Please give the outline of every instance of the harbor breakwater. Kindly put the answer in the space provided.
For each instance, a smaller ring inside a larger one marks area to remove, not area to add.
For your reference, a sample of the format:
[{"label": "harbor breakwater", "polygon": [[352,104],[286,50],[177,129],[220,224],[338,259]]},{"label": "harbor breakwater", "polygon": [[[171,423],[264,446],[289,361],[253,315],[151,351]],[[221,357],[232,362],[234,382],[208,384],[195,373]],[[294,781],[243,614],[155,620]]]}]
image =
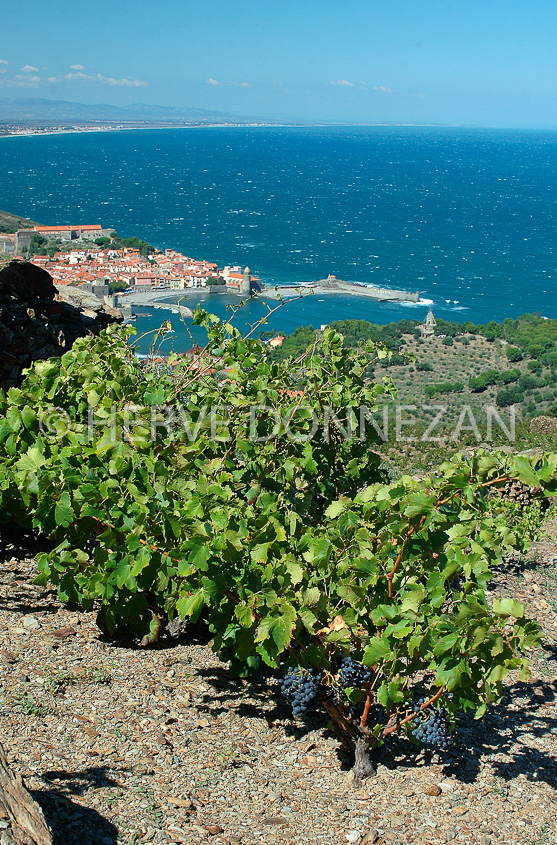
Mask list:
[{"label": "harbor breakwater", "polygon": [[[177,304],[154,302],[150,302],[148,307],[152,309],[169,311],[184,318],[190,318],[193,316],[193,312],[190,308]],[[143,313],[137,310],[137,306],[135,307],[131,304],[124,304],[118,306],[122,313],[127,318]]]},{"label": "harbor breakwater", "polygon": [[331,275],[326,278],[313,283],[306,282],[297,284],[275,286],[277,287],[265,286],[260,295],[276,299],[287,297],[314,294],[343,294],[363,296],[382,302],[407,302],[416,303],[420,302],[420,291],[412,292],[381,287],[369,286],[362,283],[350,282],[338,279]]}]

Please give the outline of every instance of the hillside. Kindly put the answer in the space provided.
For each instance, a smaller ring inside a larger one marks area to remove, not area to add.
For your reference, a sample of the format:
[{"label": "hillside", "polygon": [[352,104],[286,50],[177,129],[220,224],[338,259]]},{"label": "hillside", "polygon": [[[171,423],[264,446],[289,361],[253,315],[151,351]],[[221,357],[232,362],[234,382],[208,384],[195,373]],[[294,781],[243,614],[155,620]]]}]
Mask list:
[{"label": "hillside", "polygon": [[[452,345],[445,345],[442,338],[434,337],[424,343],[413,336],[406,335],[403,352],[416,357],[414,362],[409,358],[405,364],[389,366],[388,374],[392,377],[397,389],[397,400],[405,404],[417,403],[423,412],[432,400],[432,396],[427,387],[439,387],[439,392],[433,396],[433,401],[447,405],[446,422],[456,422],[461,408],[465,403],[481,412],[488,405],[496,405],[498,396],[505,387],[502,383],[489,384],[483,392],[473,391],[469,385],[470,380],[489,370],[494,370],[519,383],[521,376],[533,376],[526,359],[511,363],[506,356],[506,346],[500,340],[490,341],[479,335],[465,335],[454,340]],[[550,369],[542,366],[539,373],[545,373],[548,384],[542,385],[537,377],[535,386],[525,388],[520,400],[516,404],[524,416],[545,413],[555,402],[557,396],[552,384]],[[442,390],[440,385],[463,385],[461,390]],[[530,384],[529,380],[522,378],[522,384]],[[520,371],[517,379],[514,371]]]},{"label": "hillside", "polygon": [[17,229],[33,227],[41,224],[23,217],[13,214],[13,213],[0,210],[0,232],[7,233],[16,231]]},{"label": "hillside", "polygon": [[[449,452],[488,441],[497,446],[525,449],[540,445],[553,449],[554,434],[539,435],[530,430],[531,420],[541,416],[557,417],[556,364],[557,321],[528,314],[500,324],[493,322],[486,325],[462,324],[438,321],[436,336],[424,341],[419,335],[418,322],[405,320],[385,325],[377,325],[361,320],[336,321],[330,325],[343,334],[348,346],[357,346],[368,339],[383,344],[391,353],[391,359],[376,362],[375,377],[391,377],[396,389],[396,397],[383,399],[383,412],[376,421],[388,440],[386,447],[397,466],[412,471],[420,471],[431,466]],[[313,343],[316,334],[312,326],[299,328],[285,339],[281,347],[270,354],[278,360],[297,355]],[[497,415],[511,433],[510,439],[493,415]],[[438,413],[440,418],[431,431],[426,431]],[[490,435],[488,423],[489,413],[495,421]],[[513,435],[511,421],[513,413],[516,423]]]}]

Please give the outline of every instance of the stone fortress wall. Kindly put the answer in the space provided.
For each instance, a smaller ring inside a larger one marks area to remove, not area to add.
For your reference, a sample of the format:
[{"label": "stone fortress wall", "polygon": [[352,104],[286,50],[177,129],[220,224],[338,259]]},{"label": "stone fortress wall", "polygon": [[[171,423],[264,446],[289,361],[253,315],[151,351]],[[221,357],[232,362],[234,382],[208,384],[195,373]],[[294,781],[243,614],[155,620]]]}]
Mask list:
[{"label": "stone fortress wall", "polygon": [[71,241],[75,240],[92,241],[99,237],[109,237],[113,229],[109,228],[104,228],[98,224],[83,226],[79,225],[57,226],[48,227],[46,226],[39,226],[27,229],[18,230],[15,237],[15,251],[19,254],[26,252],[34,235],[40,235],[48,240],[55,239],[59,239],[63,241]]}]

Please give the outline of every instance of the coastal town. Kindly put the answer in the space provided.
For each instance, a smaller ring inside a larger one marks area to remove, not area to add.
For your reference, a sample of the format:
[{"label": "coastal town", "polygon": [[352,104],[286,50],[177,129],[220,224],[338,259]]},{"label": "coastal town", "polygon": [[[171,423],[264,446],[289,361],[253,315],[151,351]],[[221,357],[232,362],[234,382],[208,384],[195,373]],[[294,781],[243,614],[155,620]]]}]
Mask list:
[{"label": "coastal town", "polygon": [[[214,262],[193,259],[174,249],[156,250],[148,245],[115,247],[117,240],[113,231],[98,225],[36,226],[9,233],[0,233],[0,253],[9,254],[15,259],[26,259],[47,271],[57,285],[81,286],[100,297],[115,293],[154,290],[174,291],[211,286],[224,288],[231,292],[249,295],[259,289],[259,279],[251,275],[249,269],[238,266],[226,266],[221,269]],[[56,251],[35,252],[46,244],[56,244]]]},{"label": "coastal town", "polygon": [[309,294],[328,294],[364,296],[380,302],[394,301],[416,303],[420,301],[420,291],[401,290],[339,279],[334,273],[316,281],[301,281],[275,286],[261,284],[260,279],[252,275],[248,267],[226,265],[221,269],[213,262],[191,258],[174,249],[159,250],[136,237],[121,239],[111,228],[103,228],[101,224],[44,226],[36,224],[9,231],[0,231],[0,255],[27,260],[48,271],[56,284],[77,286],[100,297],[119,296],[110,304],[121,306],[126,298],[135,300],[135,304],[144,304],[146,295],[150,303],[159,297],[167,298],[174,292],[208,287],[212,290],[248,296],[264,293],[266,298],[276,299]]}]

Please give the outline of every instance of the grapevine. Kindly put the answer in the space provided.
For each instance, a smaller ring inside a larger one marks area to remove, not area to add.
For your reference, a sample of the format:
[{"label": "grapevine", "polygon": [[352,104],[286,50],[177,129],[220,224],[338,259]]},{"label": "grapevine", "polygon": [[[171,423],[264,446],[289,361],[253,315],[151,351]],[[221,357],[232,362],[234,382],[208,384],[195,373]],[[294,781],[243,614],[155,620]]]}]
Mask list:
[{"label": "grapevine", "polygon": [[[81,339],[61,359],[34,363],[20,389],[0,393],[0,518],[47,536],[52,550],[38,557],[38,583],[53,583],[62,598],[97,610],[99,625],[111,636],[126,627],[144,647],[154,647],[169,620],[206,618],[214,651],[245,675],[263,663],[272,670],[289,666],[283,687],[297,717],[316,705],[326,709],[344,743],[355,749],[360,772],[367,772],[364,757],[394,733],[417,731],[422,741],[446,743],[445,721],[462,711],[481,717],[490,703],[501,699],[505,677],[513,669],[527,676],[527,650],[538,642],[539,630],[516,600],[487,598],[486,587],[505,550],[523,549],[526,539],[520,519],[508,526],[504,501],[489,492],[516,480],[542,497],[556,494],[557,455],[525,457],[479,451],[471,458],[459,454],[419,481],[405,475],[387,484],[381,470],[378,433],[368,418],[394,389],[388,379],[374,380],[373,366],[385,351],[370,344],[364,349],[347,349],[340,334],[327,328],[309,351],[294,361],[272,362],[262,344],[199,310],[194,319],[207,328],[206,365],[180,358],[166,372],[140,366],[130,346],[134,330],[109,328],[101,337]],[[414,714],[414,696],[426,672],[430,680],[424,710]],[[363,419],[365,424],[356,437],[345,435]]]}]

